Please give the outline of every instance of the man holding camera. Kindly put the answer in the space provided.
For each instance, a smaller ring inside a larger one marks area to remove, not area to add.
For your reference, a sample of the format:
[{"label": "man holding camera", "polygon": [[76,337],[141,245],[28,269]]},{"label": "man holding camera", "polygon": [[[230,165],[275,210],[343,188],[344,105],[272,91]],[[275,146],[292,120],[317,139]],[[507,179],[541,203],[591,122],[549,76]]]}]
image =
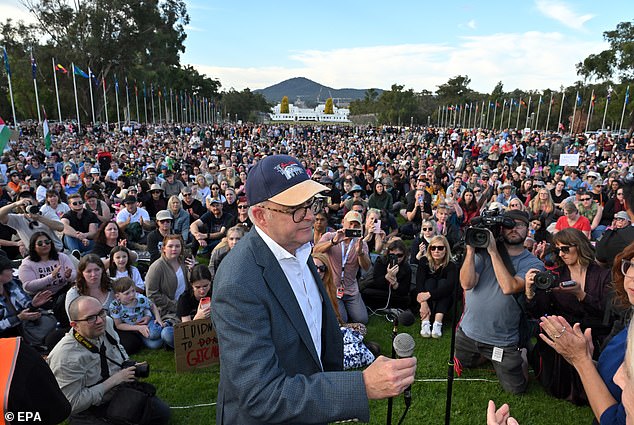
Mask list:
[{"label": "man holding camera", "polygon": [[[136,365],[127,366],[125,362],[129,360],[124,348],[120,345],[118,336],[114,329],[112,319],[108,317],[100,301],[90,296],[80,296],[69,305],[69,313],[71,329],[53,349],[47,360],[60,388],[73,407],[69,421],[69,425],[110,424],[107,419],[113,408],[110,404],[116,392],[122,390],[121,384],[133,382],[138,374]],[[145,424],[167,424],[170,416],[169,406],[153,395],[148,403],[149,415]]]},{"label": "man holding camera", "polygon": [[523,292],[525,287],[525,276],[528,270],[533,268],[543,271],[545,267],[540,260],[525,249],[523,244],[528,232],[529,217],[527,213],[516,210],[511,210],[504,213],[503,217],[511,219],[515,224],[512,228],[510,224],[499,225],[501,241],[497,242],[490,229],[482,229],[489,233],[489,243],[485,250],[476,251],[474,247],[467,243],[464,262],[460,272],[460,281],[465,293],[465,307],[463,317],[456,334],[456,357],[464,367],[474,367],[488,360],[492,362],[499,380],[505,390],[515,394],[524,393],[528,384],[520,344],[520,324],[523,311],[515,294]]}]

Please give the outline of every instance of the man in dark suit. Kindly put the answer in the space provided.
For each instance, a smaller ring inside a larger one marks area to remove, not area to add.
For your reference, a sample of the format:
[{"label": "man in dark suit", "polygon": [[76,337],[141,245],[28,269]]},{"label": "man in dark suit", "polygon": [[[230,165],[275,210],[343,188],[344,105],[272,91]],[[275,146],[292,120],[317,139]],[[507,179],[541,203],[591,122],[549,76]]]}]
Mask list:
[{"label": "man in dark suit", "polygon": [[380,357],[364,371],[343,372],[343,342],[334,311],[310,255],[314,214],[320,206],[313,197],[328,188],[309,179],[304,167],[294,158],[283,154],[262,159],[250,172],[245,191],[250,204],[249,215],[254,225],[251,231],[230,251],[221,264],[215,279],[212,300],[212,315],[220,344],[220,379],[218,391],[217,424],[255,424],[284,423],[289,424],[324,423],[356,418],[365,422],[369,421],[368,399],[379,399],[399,395],[414,381],[416,358],[394,360]]}]

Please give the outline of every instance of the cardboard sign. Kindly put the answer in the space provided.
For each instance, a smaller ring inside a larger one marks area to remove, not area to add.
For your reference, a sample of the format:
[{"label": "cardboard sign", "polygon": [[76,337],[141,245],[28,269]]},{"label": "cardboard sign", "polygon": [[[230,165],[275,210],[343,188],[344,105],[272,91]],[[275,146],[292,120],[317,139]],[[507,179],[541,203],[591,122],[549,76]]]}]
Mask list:
[{"label": "cardboard sign", "polygon": [[578,166],[579,164],[579,154],[562,154],[560,155],[559,164],[561,166]]},{"label": "cardboard sign", "polygon": [[183,372],[198,368],[206,367],[219,362],[219,348],[216,333],[213,328],[211,320],[207,319],[200,319],[175,325],[174,330],[174,348],[176,367],[176,372]]}]

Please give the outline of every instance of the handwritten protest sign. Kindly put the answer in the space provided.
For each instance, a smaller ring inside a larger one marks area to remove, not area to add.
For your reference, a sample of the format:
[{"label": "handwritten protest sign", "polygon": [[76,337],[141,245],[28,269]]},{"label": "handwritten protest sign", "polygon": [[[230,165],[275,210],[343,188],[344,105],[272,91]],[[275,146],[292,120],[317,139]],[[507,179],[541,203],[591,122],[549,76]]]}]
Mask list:
[{"label": "handwritten protest sign", "polygon": [[560,156],[559,165],[564,166],[578,166],[579,164],[579,154],[561,154]]},{"label": "handwritten protest sign", "polygon": [[174,328],[174,347],[176,366],[176,372],[183,372],[198,368],[206,367],[212,364],[219,362],[219,351],[216,333],[209,319],[201,319],[177,324]]}]

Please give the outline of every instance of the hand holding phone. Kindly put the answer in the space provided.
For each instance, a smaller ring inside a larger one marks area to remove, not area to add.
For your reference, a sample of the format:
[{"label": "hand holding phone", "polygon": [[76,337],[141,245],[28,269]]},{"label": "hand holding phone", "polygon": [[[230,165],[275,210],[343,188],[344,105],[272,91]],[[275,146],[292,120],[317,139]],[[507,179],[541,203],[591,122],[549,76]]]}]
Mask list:
[{"label": "hand holding phone", "polygon": [[374,227],[373,232],[377,234],[381,232],[381,220],[379,219],[377,219],[374,224]]},{"label": "hand holding phone", "polygon": [[360,229],[345,229],[344,234],[345,237],[348,238],[360,238],[362,235],[362,230]]}]

